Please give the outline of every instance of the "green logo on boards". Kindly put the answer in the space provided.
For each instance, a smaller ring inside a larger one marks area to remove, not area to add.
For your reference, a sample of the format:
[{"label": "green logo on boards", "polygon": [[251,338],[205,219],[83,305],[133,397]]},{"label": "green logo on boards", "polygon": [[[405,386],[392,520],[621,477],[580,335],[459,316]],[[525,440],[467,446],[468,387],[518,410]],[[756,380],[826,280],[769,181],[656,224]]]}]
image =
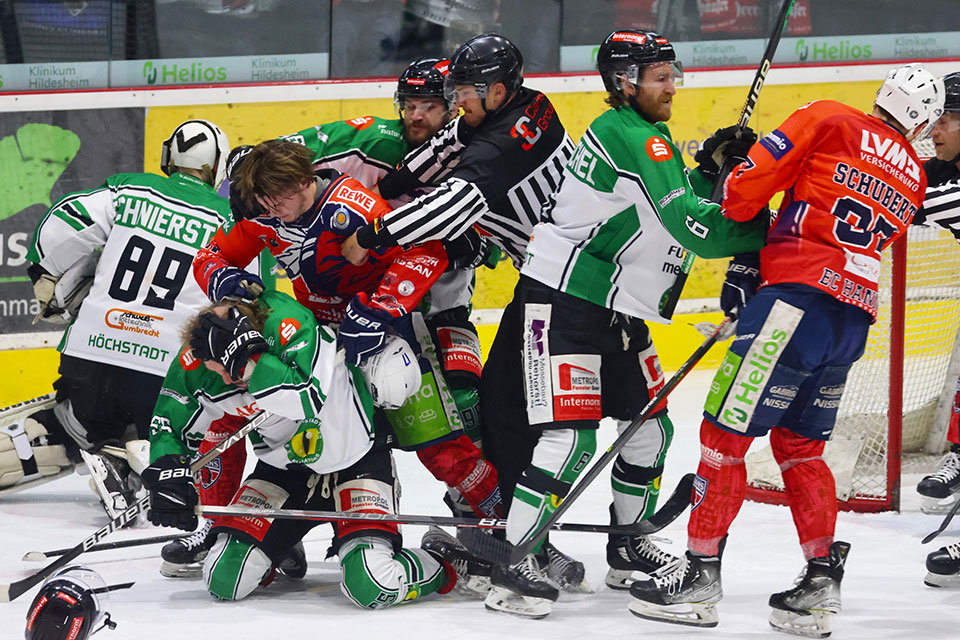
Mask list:
[{"label": "green logo on boards", "polygon": [[143,77],[148,85],[158,84],[191,84],[215,82],[224,82],[227,78],[227,70],[224,66],[217,67],[205,66],[204,62],[198,60],[187,63],[159,63],[149,60],[144,63],[142,73]]},{"label": "green logo on boards", "polygon": [[52,187],[79,151],[81,144],[80,138],[74,132],[52,125],[37,123],[28,123],[17,130],[16,134],[0,139],[0,172],[5,178],[0,184],[0,220],[6,219],[35,204],[51,205],[50,194]]}]

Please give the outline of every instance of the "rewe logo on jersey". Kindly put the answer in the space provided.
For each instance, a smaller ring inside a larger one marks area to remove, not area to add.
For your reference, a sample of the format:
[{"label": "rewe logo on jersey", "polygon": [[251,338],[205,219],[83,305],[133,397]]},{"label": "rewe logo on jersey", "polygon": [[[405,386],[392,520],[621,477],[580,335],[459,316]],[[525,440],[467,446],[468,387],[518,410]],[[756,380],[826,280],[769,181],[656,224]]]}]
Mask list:
[{"label": "rewe logo on jersey", "polygon": [[376,199],[367,192],[357,189],[352,189],[342,183],[331,196],[331,200],[339,200],[349,202],[357,205],[365,211],[370,212],[376,203]]},{"label": "rewe logo on jersey", "polygon": [[672,145],[659,136],[653,136],[647,140],[645,147],[647,155],[656,162],[660,162],[667,161],[673,158],[673,152]]},{"label": "rewe logo on jersey", "polygon": [[878,158],[905,172],[912,180],[919,181],[920,175],[920,170],[919,166],[910,155],[907,148],[903,146],[898,142],[871,131],[862,130],[860,153]]}]

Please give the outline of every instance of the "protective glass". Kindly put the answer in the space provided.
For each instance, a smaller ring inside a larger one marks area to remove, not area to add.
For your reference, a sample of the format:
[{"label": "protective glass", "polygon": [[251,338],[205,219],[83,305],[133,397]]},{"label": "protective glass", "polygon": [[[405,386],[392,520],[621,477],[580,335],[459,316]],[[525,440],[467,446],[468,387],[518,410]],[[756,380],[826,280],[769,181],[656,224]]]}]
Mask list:
[{"label": "protective glass", "polygon": [[448,103],[455,105],[473,98],[483,100],[487,95],[487,85],[458,84],[451,76],[446,76],[444,83],[444,96]]},{"label": "protective glass", "polygon": [[109,589],[100,575],[91,569],[77,565],[73,565],[64,568],[50,577],[47,582],[55,580],[63,580],[71,582],[90,593],[96,604],[97,614],[95,620],[91,621],[91,627],[90,636],[106,626],[115,624],[110,621],[110,615],[105,609],[109,602]]},{"label": "protective glass", "polygon": [[[680,61],[666,62],[654,63],[642,66],[636,65],[630,65],[626,71],[628,81],[638,86],[642,86],[640,80],[641,75],[647,67],[656,69],[670,67],[674,86],[683,86],[683,67]],[[663,83],[656,81],[652,82],[648,81],[642,84],[644,86],[655,87]]]}]

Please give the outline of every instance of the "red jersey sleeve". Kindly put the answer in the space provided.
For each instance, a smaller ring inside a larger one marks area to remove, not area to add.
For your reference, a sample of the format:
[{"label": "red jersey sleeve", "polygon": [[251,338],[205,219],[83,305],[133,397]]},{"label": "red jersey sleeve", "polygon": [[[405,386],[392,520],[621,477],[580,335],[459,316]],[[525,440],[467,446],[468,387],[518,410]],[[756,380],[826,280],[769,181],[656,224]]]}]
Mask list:
[{"label": "red jersey sleeve", "polygon": [[254,223],[243,220],[230,227],[225,233],[223,225],[218,229],[209,243],[199,250],[193,261],[193,272],[196,280],[203,291],[207,292],[210,278],[213,272],[220,268],[231,266],[244,268],[251,263],[265,246],[264,240],[251,232],[251,227]]}]

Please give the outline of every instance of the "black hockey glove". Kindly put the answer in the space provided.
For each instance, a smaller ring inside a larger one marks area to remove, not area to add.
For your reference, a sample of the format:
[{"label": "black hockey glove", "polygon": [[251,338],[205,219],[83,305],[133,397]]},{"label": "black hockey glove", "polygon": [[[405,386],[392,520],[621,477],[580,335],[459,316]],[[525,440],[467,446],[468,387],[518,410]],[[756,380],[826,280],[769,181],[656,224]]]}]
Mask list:
[{"label": "black hockey glove", "polygon": [[416,339],[414,338],[409,314],[394,316],[386,308],[368,300],[366,292],[359,292],[351,301],[346,310],[344,319],[340,324],[338,338],[340,345],[345,351],[347,363],[357,366],[384,349],[387,335],[392,332],[398,333],[416,350]]},{"label": "black hockey glove", "polygon": [[238,222],[244,219],[253,219],[265,214],[264,209],[255,203],[251,205],[243,199],[237,181],[237,171],[246,156],[254,147],[250,145],[241,145],[231,150],[227,160],[227,174],[229,182],[229,201],[234,220]]},{"label": "black hockey glove", "polygon": [[158,459],[141,473],[141,479],[150,496],[150,504],[147,514],[148,519],[155,525],[174,527],[188,531],[194,531],[199,523],[194,510],[198,503],[198,495],[190,468],[190,459],[185,455],[169,454]]},{"label": "black hockey glove", "polygon": [[704,141],[703,145],[694,156],[701,174],[706,178],[715,182],[725,161],[733,167],[745,160],[750,149],[757,140],[757,135],[751,128],[746,127],[741,131],[737,125],[719,129],[711,136]]},{"label": "black hockey glove", "polygon": [[737,319],[742,309],[756,292],[761,280],[759,254],[755,253],[736,254],[728,265],[725,281],[722,286],[720,298],[720,305],[725,315]]},{"label": "black hockey glove", "polygon": [[250,303],[261,294],[264,288],[262,280],[258,276],[237,267],[229,267],[222,267],[213,271],[208,282],[207,291],[208,297],[215,302],[219,302],[227,298],[239,299]]},{"label": "black hockey glove", "polygon": [[249,359],[258,354],[267,351],[268,344],[261,334],[253,329],[248,318],[235,307],[230,307],[226,318],[222,318],[211,312],[200,315],[198,327],[193,331],[190,341],[190,346],[195,356],[203,360],[211,360],[221,363],[234,380],[239,380]]},{"label": "black hockey glove", "polygon": [[442,241],[448,257],[449,262],[447,270],[451,271],[461,269],[473,269],[484,265],[490,268],[495,268],[500,259],[501,251],[499,247],[486,236],[479,234],[475,229],[471,228],[455,239]]}]

